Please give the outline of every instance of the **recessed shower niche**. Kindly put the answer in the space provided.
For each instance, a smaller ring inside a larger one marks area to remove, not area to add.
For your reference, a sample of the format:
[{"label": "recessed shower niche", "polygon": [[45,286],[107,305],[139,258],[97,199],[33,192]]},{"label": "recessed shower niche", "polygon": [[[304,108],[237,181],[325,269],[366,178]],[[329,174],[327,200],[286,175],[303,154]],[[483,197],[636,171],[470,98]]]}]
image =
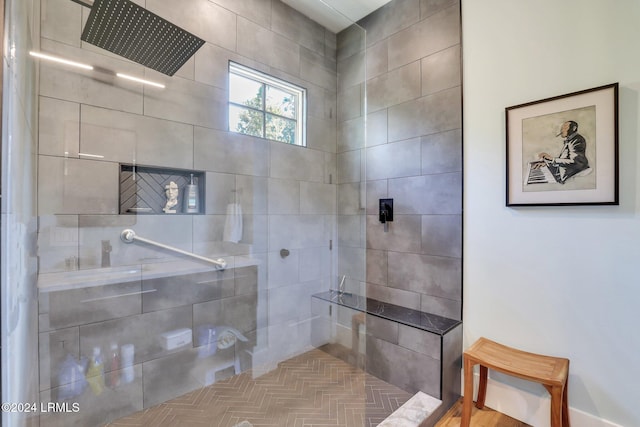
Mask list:
[{"label": "recessed shower niche", "polygon": [[[119,178],[119,214],[159,214],[163,215],[174,214],[204,214],[205,181],[205,173],[200,171],[153,167],[125,164],[121,164]],[[173,201],[169,202],[172,197]]]}]

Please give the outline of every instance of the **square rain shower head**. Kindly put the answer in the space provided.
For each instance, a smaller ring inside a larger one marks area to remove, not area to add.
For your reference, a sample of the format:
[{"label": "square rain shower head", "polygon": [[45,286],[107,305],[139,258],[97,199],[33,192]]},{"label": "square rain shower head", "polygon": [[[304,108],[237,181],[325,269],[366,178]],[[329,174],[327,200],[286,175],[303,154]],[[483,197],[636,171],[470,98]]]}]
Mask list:
[{"label": "square rain shower head", "polygon": [[184,30],[128,0],[95,0],[81,37],[82,40],[165,74],[171,76],[204,44],[203,40]]}]

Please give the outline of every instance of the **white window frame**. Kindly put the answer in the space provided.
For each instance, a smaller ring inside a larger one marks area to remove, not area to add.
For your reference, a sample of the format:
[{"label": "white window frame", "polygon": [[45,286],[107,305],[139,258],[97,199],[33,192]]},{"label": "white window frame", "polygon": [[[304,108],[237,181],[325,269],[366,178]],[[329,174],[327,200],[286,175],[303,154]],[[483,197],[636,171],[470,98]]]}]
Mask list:
[{"label": "white window frame", "polygon": [[[306,89],[297,85],[293,84],[231,61],[229,61],[229,75],[234,74],[295,95],[296,102],[295,104],[296,114],[294,119],[276,114],[267,111],[264,102],[262,109],[258,109],[241,104],[231,102],[230,89],[228,105],[246,108],[259,112],[263,115],[263,139],[267,139],[265,130],[266,124],[266,115],[268,114],[289,120],[293,120],[296,122],[294,143],[288,145],[302,146],[306,146],[306,109],[307,105],[306,93]],[[273,140],[277,142],[287,143],[286,142]],[[229,129],[232,133],[237,131]]]}]

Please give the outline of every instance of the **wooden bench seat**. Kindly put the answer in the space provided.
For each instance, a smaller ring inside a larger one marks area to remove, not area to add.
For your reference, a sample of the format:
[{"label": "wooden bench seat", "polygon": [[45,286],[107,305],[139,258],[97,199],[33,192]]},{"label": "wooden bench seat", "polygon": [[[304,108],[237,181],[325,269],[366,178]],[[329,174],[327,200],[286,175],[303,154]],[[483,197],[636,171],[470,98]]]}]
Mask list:
[{"label": "wooden bench seat", "polygon": [[492,369],[505,374],[542,384],[549,392],[551,396],[551,427],[569,427],[568,404],[568,382],[569,360],[565,358],[554,357],[526,352],[503,345],[482,337],[464,352],[464,397],[461,427],[469,427],[471,415],[473,394],[473,367],[480,364],[480,380],[476,407],[482,410],[485,401],[488,369]]}]

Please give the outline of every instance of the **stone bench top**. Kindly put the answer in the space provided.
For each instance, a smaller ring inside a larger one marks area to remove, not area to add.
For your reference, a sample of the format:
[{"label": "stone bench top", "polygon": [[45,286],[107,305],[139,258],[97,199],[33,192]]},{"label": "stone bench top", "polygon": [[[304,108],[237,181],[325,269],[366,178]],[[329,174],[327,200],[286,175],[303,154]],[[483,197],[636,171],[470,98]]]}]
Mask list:
[{"label": "stone bench top", "polygon": [[415,395],[377,426],[380,427],[419,427],[443,402],[421,391],[418,391]]},{"label": "stone bench top", "polygon": [[40,292],[49,292],[133,282],[151,279],[169,277],[176,277],[191,274],[215,272],[222,274],[226,271],[250,266],[259,265],[260,261],[249,257],[236,256],[224,258],[228,262],[227,269],[219,270],[207,263],[184,258],[152,263],[142,263],[102,268],[91,268],[78,270],[47,273],[38,274],[37,286]]},{"label": "stone bench top", "polygon": [[334,290],[316,294],[312,297],[343,306],[378,317],[423,330],[434,334],[443,335],[462,323],[460,321],[392,304],[350,293],[346,293],[340,294]]}]

